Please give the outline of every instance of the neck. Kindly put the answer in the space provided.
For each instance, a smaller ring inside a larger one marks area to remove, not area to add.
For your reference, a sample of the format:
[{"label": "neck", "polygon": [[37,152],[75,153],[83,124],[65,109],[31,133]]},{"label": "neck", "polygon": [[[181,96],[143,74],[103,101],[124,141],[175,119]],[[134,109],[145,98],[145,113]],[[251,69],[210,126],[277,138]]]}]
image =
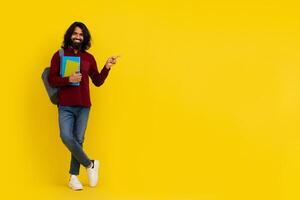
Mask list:
[{"label": "neck", "polygon": [[73,50],[76,55],[79,51],[79,49],[72,47],[74,46],[69,46],[69,48]]}]

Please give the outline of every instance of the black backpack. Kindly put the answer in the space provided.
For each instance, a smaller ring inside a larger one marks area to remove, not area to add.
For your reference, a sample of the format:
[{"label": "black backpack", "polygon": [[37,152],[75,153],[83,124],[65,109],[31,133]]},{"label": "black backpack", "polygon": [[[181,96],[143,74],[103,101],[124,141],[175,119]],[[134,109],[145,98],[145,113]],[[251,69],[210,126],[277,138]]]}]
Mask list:
[{"label": "black backpack", "polygon": [[[52,87],[49,83],[48,79],[50,70],[50,67],[46,67],[43,72],[41,77],[43,81],[45,87],[48,95],[53,105],[58,105],[58,94],[59,88],[57,87]],[[61,48],[59,51],[60,58],[62,58],[64,55],[64,50]]]}]

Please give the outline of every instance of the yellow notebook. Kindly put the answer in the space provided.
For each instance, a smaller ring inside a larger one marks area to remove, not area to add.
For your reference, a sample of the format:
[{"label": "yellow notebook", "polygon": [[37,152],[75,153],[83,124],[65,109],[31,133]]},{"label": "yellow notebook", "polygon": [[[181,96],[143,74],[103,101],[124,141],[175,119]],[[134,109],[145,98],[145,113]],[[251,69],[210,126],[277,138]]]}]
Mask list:
[{"label": "yellow notebook", "polygon": [[64,76],[66,77],[70,76],[76,72],[78,72],[79,67],[79,63],[75,61],[70,60],[66,60],[66,66]]}]

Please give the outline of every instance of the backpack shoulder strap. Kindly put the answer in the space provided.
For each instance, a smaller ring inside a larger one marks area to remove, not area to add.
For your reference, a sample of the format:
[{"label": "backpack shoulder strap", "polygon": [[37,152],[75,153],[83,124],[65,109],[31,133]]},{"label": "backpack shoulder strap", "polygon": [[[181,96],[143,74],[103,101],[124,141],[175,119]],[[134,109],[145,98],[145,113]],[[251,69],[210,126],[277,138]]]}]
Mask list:
[{"label": "backpack shoulder strap", "polygon": [[64,49],[62,47],[60,50],[59,48],[59,53],[60,57],[63,57],[64,55]]}]

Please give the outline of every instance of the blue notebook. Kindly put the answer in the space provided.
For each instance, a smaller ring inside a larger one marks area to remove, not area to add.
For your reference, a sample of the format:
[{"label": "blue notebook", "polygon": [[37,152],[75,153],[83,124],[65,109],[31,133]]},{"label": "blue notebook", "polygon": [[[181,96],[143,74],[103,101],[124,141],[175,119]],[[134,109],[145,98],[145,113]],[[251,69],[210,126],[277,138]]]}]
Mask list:
[{"label": "blue notebook", "polygon": [[[80,72],[80,57],[76,56],[63,56],[61,60],[61,66],[60,73],[61,77],[66,77],[70,76],[74,73],[76,72]],[[70,85],[77,86],[81,85],[80,84],[79,82],[77,83],[70,83]]]}]

